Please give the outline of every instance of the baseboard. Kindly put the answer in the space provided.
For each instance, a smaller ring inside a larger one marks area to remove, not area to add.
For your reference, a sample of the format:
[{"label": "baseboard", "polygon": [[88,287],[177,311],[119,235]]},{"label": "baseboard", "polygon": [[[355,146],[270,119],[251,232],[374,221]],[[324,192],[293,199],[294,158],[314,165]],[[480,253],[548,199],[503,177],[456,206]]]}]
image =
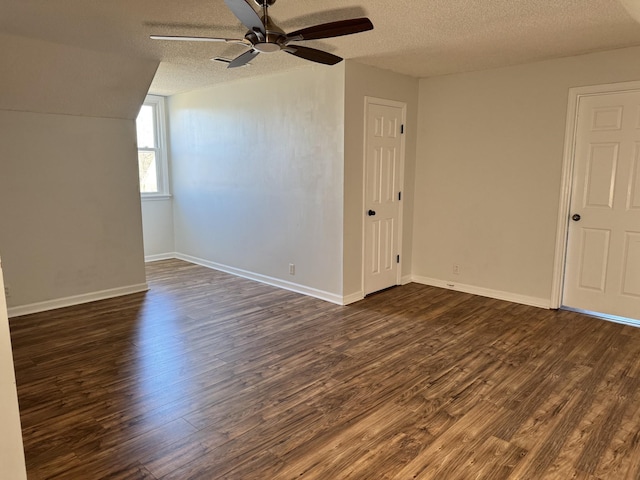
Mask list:
[{"label": "baseboard", "polygon": [[413,276],[412,279],[416,283],[448,289],[501,300],[547,309],[551,308],[550,299],[546,299],[526,296],[507,292],[469,285],[426,277],[417,276]]},{"label": "baseboard", "polygon": [[144,261],[145,259],[145,263],[148,263],[158,261],[173,259],[177,258],[175,251],[170,253],[168,253],[152,255],[145,256]]},{"label": "baseboard", "polygon": [[36,313],[77,305],[117,297],[146,291],[150,289],[147,284],[143,284],[133,285],[73,296],[25,305],[8,308],[8,316],[11,318]]},{"label": "baseboard", "polygon": [[410,275],[406,275],[401,277],[401,285],[406,285],[413,282],[413,277]]},{"label": "baseboard", "polygon": [[175,258],[209,268],[252,280],[280,288],[297,293],[303,294],[339,305],[345,305],[343,296],[327,292],[275,278],[225,265],[203,259],[180,253],[176,253]]},{"label": "baseboard", "polygon": [[349,295],[343,297],[343,305],[349,305],[357,302],[364,299],[365,297],[363,290]]}]

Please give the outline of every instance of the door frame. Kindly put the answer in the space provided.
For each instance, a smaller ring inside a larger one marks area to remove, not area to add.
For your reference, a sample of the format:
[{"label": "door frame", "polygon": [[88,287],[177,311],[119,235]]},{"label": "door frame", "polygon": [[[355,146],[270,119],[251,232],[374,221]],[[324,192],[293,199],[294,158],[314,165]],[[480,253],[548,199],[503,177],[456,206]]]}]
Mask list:
[{"label": "door frame", "polygon": [[369,110],[369,105],[373,104],[398,108],[402,109],[402,123],[405,132],[400,135],[401,141],[400,149],[399,176],[398,186],[402,194],[401,200],[399,201],[398,218],[398,255],[400,255],[400,261],[397,268],[396,285],[400,285],[402,277],[403,253],[403,216],[405,195],[404,194],[404,175],[405,167],[407,103],[398,101],[370,96],[365,96],[364,99],[363,161],[362,176],[362,202],[361,206],[362,216],[362,221],[361,230],[362,234],[361,285],[361,290],[364,295],[365,289],[366,249],[366,219],[364,213],[364,207],[366,203],[366,183],[367,155],[367,122]]},{"label": "door frame", "polygon": [[574,164],[575,158],[579,103],[582,97],[640,91],[640,81],[625,82],[569,88],[562,171],[560,197],[556,232],[556,245],[555,250],[550,308],[557,309],[562,307],[568,240],[569,219],[574,177]]}]

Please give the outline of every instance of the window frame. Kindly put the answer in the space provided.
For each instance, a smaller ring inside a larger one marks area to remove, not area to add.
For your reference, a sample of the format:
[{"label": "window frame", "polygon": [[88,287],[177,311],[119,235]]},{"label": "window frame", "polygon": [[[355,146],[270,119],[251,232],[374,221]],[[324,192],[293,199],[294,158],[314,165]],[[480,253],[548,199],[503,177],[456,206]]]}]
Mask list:
[{"label": "window frame", "polygon": [[[137,145],[137,152],[154,152],[156,160],[156,173],[158,192],[140,192],[142,200],[157,200],[166,199],[171,197],[169,186],[169,173],[167,153],[165,103],[165,97],[156,95],[147,95],[142,106],[151,106],[153,111],[155,144],[156,143],[155,149],[146,147],[142,148]],[[136,134],[136,144],[137,142],[137,132]],[[136,127],[137,125],[137,116],[136,118]]]}]

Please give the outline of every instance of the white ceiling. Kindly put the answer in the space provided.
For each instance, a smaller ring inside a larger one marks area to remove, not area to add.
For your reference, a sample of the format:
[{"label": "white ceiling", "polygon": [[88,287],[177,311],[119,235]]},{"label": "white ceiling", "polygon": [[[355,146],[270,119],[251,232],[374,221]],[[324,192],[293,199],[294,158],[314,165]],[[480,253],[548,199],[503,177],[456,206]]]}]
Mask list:
[{"label": "white ceiling", "polygon": [[[511,65],[539,60],[631,46],[640,45],[640,27],[619,0],[325,0],[321,2],[308,0],[278,0],[269,10],[277,24],[286,31],[331,21],[367,15],[376,27],[373,31],[305,44],[366,64],[420,78]],[[152,87],[152,92],[167,95],[216,83],[307,65],[306,61],[281,52],[257,57],[249,67],[227,70],[225,65],[210,61],[213,56],[233,57],[245,51],[241,46],[216,43],[155,41],[148,38],[150,34],[219,36],[242,38],[246,30],[220,0],[0,0],[0,33],[24,36],[88,49],[162,60]],[[622,0],[627,6],[635,4],[637,0]]]}]

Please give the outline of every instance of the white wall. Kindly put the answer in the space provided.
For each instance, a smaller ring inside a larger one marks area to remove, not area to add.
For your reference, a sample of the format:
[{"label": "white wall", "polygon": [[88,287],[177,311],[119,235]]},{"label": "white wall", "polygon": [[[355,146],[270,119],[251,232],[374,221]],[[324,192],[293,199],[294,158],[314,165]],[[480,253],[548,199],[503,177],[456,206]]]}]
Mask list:
[{"label": "white wall", "polygon": [[344,248],[344,286],[345,296],[357,298],[363,294],[362,276],[363,268],[362,262],[363,246],[362,228],[364,211],[363,196],[365,96],[369,96],[407,103],[407,112],[405,164],[405,183],[403,191],[404,227],[403,235],[402,272],[403,276],[409,276],[411,272],[413,203],[416,142],[417,138],[418,97],[419,85],[417,79],[368,66],[352,61],[346,61],[345,109],[345,163]]},{"label": "white wall", "polygon": [[140,199],[138,191],[135,119],[158,64],[153,60],[124,57],[26,38],[0,34],[0,62],[4,67],[0,78],[0,253],[3,257],[6,283],[10,286],[9,313],[15,315],[145,289],[145,281]]},{"label": "white wall", "polygon": [[0,437],[0,472],[3,478],[15,480],[27,480],[19,411],[10,335],[5,298],[1,293],[4,289],[2,266],[0,261],[0,425],[2,425],[2,433]]},{"label": "white wall", "polygon": [[[550,299],[568,91],[570,87],[640,79],[640,48],[630,48],[500,69],[420,80],[420,114],[413,243],[413,277],[426,283],[447,284],[531,303],[548,306]],[[461,273],[453,276],[452,267],[455,262],[461,266]]]},{"label": "white wall", "polygon": [[3,255],[6,282],[10,287],[9,307],[16,307],[145,283],[140,206],[138,188],[134,120],[125,120],[5,111],[0,111],[0,220],[0,251]]},{"label": "white wall", "polygon": [[[344,68],[311,65],[280,74],[240,81],[171,97],[169,104],[175,239],[176,251],[209,263],[252,273],[277,282],[290,282],[320,296],[337,299],[342,296],[342,264],[344,105]],[[296,276],[289,275],[289,263],[296,264]]]},{"label": "white wall", "polygon": [[173,212],[173,203],[172,198],[152,199],[146,199],[142,198],[142,219],[144,243],[144,252],[146,261],[151,261],[163,258],[169,258],[173,256],[175,252]]}]

